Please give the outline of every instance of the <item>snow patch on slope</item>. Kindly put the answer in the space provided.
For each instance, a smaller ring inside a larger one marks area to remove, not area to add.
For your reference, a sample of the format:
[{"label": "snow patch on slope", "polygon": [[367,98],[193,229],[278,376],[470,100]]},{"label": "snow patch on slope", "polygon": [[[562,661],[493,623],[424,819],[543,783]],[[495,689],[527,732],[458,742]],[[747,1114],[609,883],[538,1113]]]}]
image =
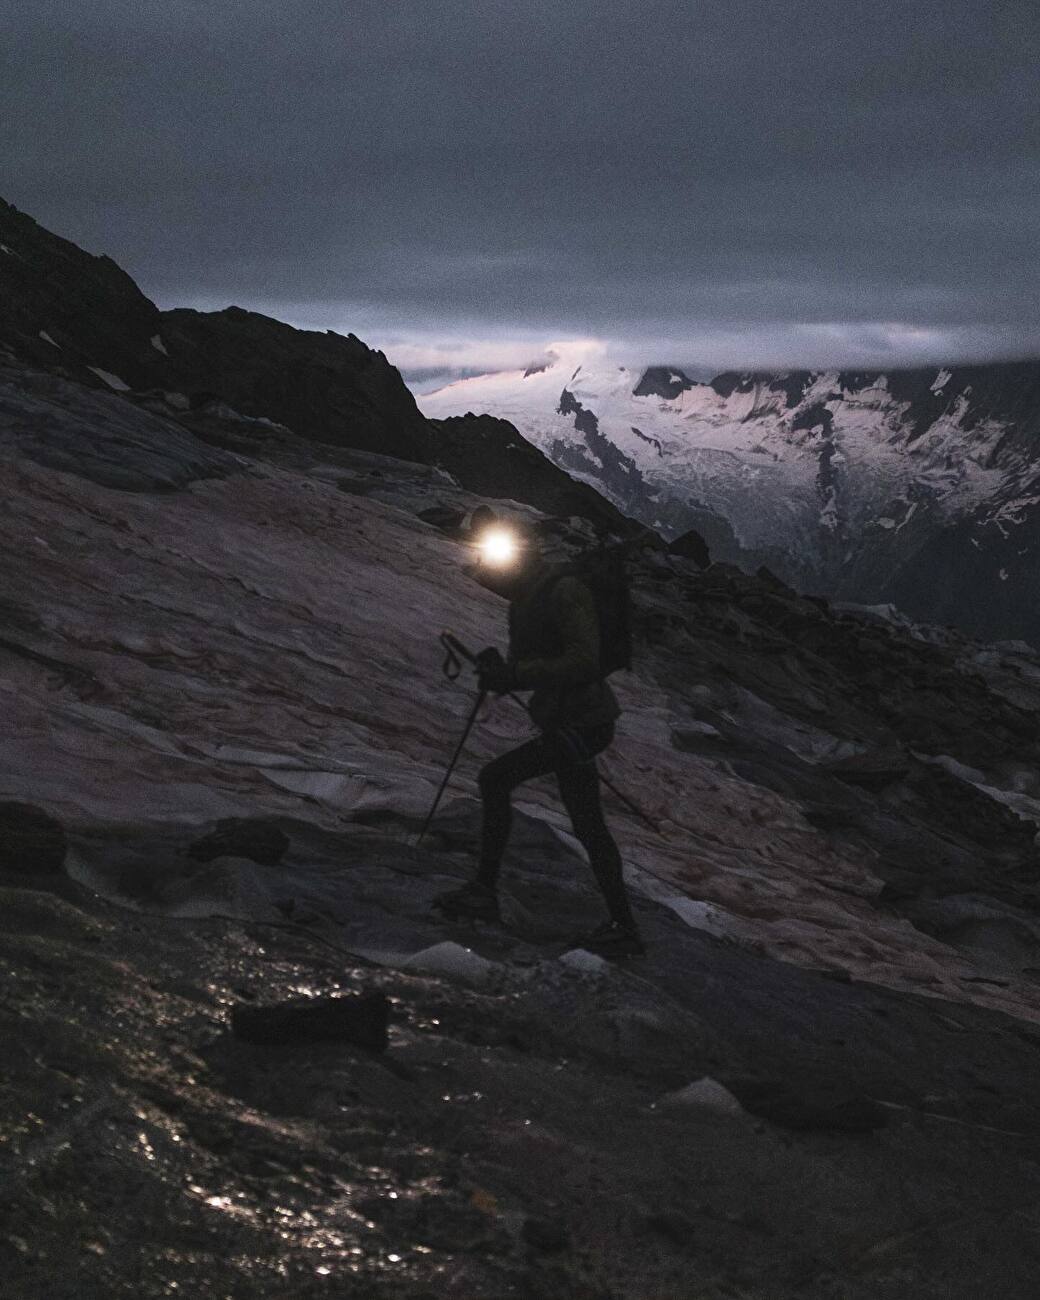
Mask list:
[{"label": "snow patch on slope", "polygon": [[101,368],[94,366],[88,366],[87,368],[97,375],[101,380],[114,390],[122,392],[130,391],[130,386],[118,376]]}]

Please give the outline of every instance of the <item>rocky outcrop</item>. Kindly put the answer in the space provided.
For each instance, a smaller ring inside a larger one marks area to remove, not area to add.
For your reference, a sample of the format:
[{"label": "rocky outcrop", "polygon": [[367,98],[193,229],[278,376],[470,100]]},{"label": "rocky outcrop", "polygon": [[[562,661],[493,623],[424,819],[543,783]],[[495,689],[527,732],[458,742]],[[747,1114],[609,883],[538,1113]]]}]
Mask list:
[{"label": "rocky outcrop", "polygon": [[572,478],[521,436],[510,423],[487,416],[468,415],[430,422],[437,438],[437,460],[470,492],[497,499],[507,498],[524,502],[549,515],[584,517],[601,531],[625,534],[641,530],[593,488]]},{"label": "rocky outcrop", "polygon": [[[523,501],[547,513],[587,518],[604,531],[631,532],[632,524],[600,494],[568,476],[505,422],[476,417],[430,422],[423,417],[395,367],[353,335],[306,331],[234,306],[213,313],[182,309],[159,311],[111,259],[90,255],[0,200],[0,256],[0,346],[10,359],[32,363],[38,408],[22,420],[27,429],[38,430],[47,419],[48,394],[70,380],[109,397],[116,394],[145,406],[160,420],[185,425],[229,451],[254,450],[260,440],[287,436],[439,466],[472,493]],[[78,404],[90,420],[99,400],[66,387],[57,402],[67,429],[67,413]],[[60,438],[47,439],[52,464],[61,457]],[[108,421],[118,422],[118,404],[102,399]],[[161,465],[145,477],[159,487],[165,480]],[[162,439],[153,438],[153,458],[163,459]],[[107,474],[116,481],[127,472],[114,464]]]},{"label": "rocky outcrop", "polygon": [[354,336],[298,330],[259,314],[232,307],[211,314],[188,310],[159,311],[108,257],[95,257],[49,232],[11,206],[0,202],[0,243],[8,252],[0,254],[0,343],[17,357],[105,391],[172,394],[174,408],[222,401],[244,416],[274,420],[303,436],[429,462],[433,452],[430,430],[395,368]]},{"label": "rocky outcrop", "polygon": [[551,446],[553,460],[587,480],[595,481],[608,498],[617,501],[624,510],[631,505],[642,505],[646,495],[643,477],[631,457],[625,455],[600,432],[596,415],[582,404],[568,389],[563,389],[556,410],[557,415],[573,421],[573,427],[578,437],[574,440],[559,440]]},{"label": "rocky outcrop", "polygon": [[88,386],[107,387],[106,383],[91,366],[113,373],[131,388],[146,388],[159,381],[161,356],[150,341],[161,328],[159,310],[111,258],[92,255],[47,230],[9,204],[0,200],[0,347],[37,366],[69,374]]},{"label": "rocky outcrop", "polygon": [[693,386],[694,381],[690,380],[681,369],[674,367],[650,366],[645,369],[639,381],[633,390],[633,396],[656,396],[670,401]]},{"label": "rocky outcrop", "polygon": [[710,550],[702,535],[694,529],[690,529],[669,543],[667,548],[669,553],[678,557],[693,560],[702,568],[707,568],[711,561]]},{"label": "rocky outcrop", "polygon": [[181,309],[162,313],[163,338],[172,364],[165,372],[165,383],[192,394],[193,405],[218,399],[248,417],[271,419],[304,437],[429,463],[437,450],[428,426],[397,371],[380,352],[372,350],[354,336],[298,330],[260,314],[230,306],[222,311],[205,313]]}]

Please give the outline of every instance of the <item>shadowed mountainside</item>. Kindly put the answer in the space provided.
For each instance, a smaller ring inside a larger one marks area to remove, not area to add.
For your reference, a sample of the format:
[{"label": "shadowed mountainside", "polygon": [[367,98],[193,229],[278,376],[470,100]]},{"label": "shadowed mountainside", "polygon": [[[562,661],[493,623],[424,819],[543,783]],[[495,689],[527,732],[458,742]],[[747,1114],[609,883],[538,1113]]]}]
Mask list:
[{"label": "shadowed mountainside", "polygon": [[438,466],[449,472],[464,486],[490,496],[519,498],[549,513],[587,516],[601,528],[624,532],[635,527],[593,489],[575,481],[502,422],[450,420],[434,426],[422,416],[396,368],[354,336],[298,330],[277,320],[233,306],[214,313],[183,309],[160,311],[109,257],[92,255],[45,229],[10,205],[0,201],[0,348],[35,367],[91,387],[118,392],[168,414],[224,406],[249,419],[274,421],[301,437]]}]

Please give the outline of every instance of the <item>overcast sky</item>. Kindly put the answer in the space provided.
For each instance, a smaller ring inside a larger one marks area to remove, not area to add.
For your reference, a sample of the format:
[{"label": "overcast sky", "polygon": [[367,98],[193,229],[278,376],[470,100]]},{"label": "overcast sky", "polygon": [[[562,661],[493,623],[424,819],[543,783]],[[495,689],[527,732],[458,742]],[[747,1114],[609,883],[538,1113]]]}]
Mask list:
[{"label": "overcast sky", "polygon": [[0,194],[57,232],[116,258],[161,305],[248,306],[303,325],[352,330],[412,374],[449,367],[500,367],[531,360],[555,339],[600,339],[626,360],[694,365],[871,364],[1039,353],[1040,225],[1040,6],[1032,0],[628,0],[0,0]]}]

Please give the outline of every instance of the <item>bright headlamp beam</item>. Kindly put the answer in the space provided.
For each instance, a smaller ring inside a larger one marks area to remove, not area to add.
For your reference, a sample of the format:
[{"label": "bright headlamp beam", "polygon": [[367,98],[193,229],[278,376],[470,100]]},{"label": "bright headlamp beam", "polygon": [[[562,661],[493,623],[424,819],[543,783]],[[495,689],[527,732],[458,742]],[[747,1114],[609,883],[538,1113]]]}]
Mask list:
[{"label": "bright headlamp beam", "polygon": [[500,528],[490,530],[483,535],[478,545],[483,561],[495,567],[506,567],[515,561],[519,549],[516,537],[510,531]]}]

